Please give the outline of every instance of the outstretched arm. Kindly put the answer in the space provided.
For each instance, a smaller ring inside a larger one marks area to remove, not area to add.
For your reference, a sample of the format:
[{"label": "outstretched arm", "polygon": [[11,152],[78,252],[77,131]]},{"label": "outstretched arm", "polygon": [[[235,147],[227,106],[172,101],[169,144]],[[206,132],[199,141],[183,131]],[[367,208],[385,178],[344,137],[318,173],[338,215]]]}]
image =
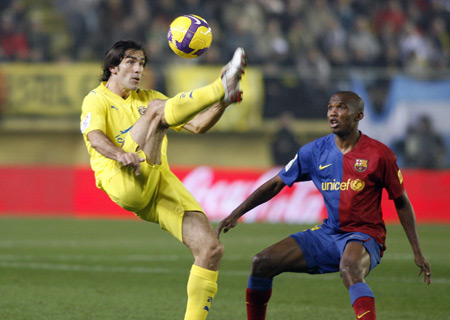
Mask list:
[{"label": "outstretched arm", "polygon": [[230,105],[222,101],[214,104],[207,109],[199,113],[192,119],[183,126],[183,128],[191,132],[200,134],[205,133],[211,129],[218,121],[222,116],[226,108]]},{"label": "outstretched arm", "polygon": [[267,202],[275,196],[284,188],[285,184],[279,176],[280,175],[275,176],[266,182],[257,189],[245,200],[226,218],[220,222],[216,231],[217,236],[221,236],[219,235],[223,229],[225,234],[228,230],[236,226],[239,218],[252,209],[263,203]]},{"label": "outstretched arm", "polygon": [[424,280],[428,285],[431,284],[431,271],[430,264],[424,256],[421,250],[416,226],[414,210],[413,209],[410,201],[405,191],[402,196],[394,200],[395,207],[400,221],[404,229],[414,254],[414,259],[416,264],[420,269],[419,275],[423,273],[424,275]]}]

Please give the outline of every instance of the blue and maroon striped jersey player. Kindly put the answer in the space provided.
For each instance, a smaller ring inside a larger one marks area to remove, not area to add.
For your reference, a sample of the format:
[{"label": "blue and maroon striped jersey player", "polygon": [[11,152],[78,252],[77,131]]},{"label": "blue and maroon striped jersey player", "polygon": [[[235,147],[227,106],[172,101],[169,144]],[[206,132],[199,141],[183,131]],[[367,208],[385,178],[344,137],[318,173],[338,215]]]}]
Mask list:
[{"label": "blue and maroon striped jersey player", "polygon": [[381,245],[383,251],[385,244],[386,231],[382,216],[381,203],[382,191],[384,187],[387,191],[390,199],[395,199],[401,196],[404,191],[403,181],[401,173],[396,162],[396,156],[387,146],[361,133],[359,141],[350,152],[343,154],[337,147],[335,143],[335,135],[331,134],[309,143],[300,149],[293,160],[282,169],[279,175],[286,185],[291,186],[296,182],[301,181],[312,180],[323,196],[325,203],[328,217],[324,221],[322,226],[324,230],[331,228],[334,232],[362,232],[371,236]]},{"label": "blue and maroon striped jersey player", "polygon": [[271,296],[274,277],[285,272],[293,272],[317,274],[335,272],[340,272],[343,283],[348,290],[351,304],[355,312],[357,320],[376,320],[375,297],[370,287],[364,280],[369,273],[380,261],[381,254],[385,248],[386,231],[381,208],[381,199],[384,188],[393,201],[396,210],[414,253],[414,261],[424,275],[424,282],[431,284],[431,267],[421,251],[415,223],[414,211],[404,189],[402,176],[396,162],[396,156],[387,146],[361,133],[358,129],[358,124],[364,117],[364,103],[361,97],[352,91],[338,91],[330,97],[327,108],[327,118],[332,134],[318,139],[300,148],[295,157],[276,175],[261,185],[226,218],[219,223],[217,234],[222,231],[226,232],[237,225],[239,218],[254,208],[276,196],[286,185],[291,186],[296,182],[312,180],[323,196],[328,215],[322,225],[295,233],[257,253],[252,261],[252,270],[248,280],[246,295],[247,316],[249,320],[265,320],[267,305]]}]

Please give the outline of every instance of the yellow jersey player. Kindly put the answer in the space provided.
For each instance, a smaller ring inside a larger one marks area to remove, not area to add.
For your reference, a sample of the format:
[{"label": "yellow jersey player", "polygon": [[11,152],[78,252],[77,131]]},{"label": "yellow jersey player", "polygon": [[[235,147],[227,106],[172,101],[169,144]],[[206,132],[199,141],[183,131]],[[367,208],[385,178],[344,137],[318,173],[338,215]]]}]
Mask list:
[{"label": "yellow jersey player", "polygon": [[104,58],[102,81],[99,86],[90,92],[83,101],[81,119],[81,130],[89,153],[97,187],[105,191],[113,201],[123,208],[134,213],[143,220],[157,223],[189,248],[194,256],[194,261],[187,284],[188,298],[185,316],[186,320],[206,319],[213,299],[217,290],[217,283],[219,263],[223,255],[223,246],[218,239],[202,208],[174,174],[170,170],[167,159],[167,140],[166,133],[169,128],[177,130],[185,129],[195,133],[203,133],[209,130],[220,118],[228,104],[241,101],[240,80],[246,65],[246,58],[243,48],[237,48],[231,61],[222,69],[221,74],[213,83],[169,98],[157,91],[140,89],[139,85],[148,58],[142,45],[132,40],[115,42]]}]

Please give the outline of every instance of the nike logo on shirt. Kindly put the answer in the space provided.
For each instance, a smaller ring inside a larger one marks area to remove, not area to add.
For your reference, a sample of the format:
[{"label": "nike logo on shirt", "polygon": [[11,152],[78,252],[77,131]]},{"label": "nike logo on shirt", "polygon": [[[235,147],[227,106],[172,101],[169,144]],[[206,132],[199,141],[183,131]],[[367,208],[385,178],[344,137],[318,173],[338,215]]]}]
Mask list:
[{"label": "nike logo on shirt", "polygon": [[361,319],[362,317],[372,311],[370,310],[369,310],[365,312],[360,315],[357,315],[357,319]]},{"label": "nike logo on shirt", "polygon": [[333,164],[329,164],[322,166],[323,165],[319,165],[319,170],[322,170],[332,165]]}]

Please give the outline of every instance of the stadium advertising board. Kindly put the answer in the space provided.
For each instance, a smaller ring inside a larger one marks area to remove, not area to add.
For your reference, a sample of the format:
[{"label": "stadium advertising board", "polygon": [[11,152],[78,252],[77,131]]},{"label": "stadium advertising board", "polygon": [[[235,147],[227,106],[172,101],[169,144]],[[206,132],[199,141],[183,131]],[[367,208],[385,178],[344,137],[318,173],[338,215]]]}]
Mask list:
[{"label": "stadium advertising board", "polygon": [[[264,90],[263,75],[261,70],[257,68],[247,67],[241,82],[241,89],[243,92],[243,101],[234,107],[227,108],[221,120],[215,125],[213,130],[222,131],[232,130],[242,132],[260,128],[262,124]],[[220,72],[220,67],[202,66],[182,65],[173,65],[166,69],[165,76],[167,91],[166,95],[173,96],[180,92],[190,91],[194,88],[202,87],[215,80]]]},{"label": "stadium advertising board", "polygon": [[[132,214],[122,209],[109,200],[106,194],[95,187],[94,176],[90,168],[28,167],[5,167],[0,167],[0,173],[3,182],[0,186],[0,215],[42,215],[90,218],[134,218]],[[211,220],[218,221],[224,218],[254,190],[261,184],[278,172],[278,168],[267,170],[199,167],[195,168],[172,168],[177,175],[205,209]],[[311,182],[296,183],[292,188],[286,187],[277,197],[246,214],[243,218],[243,222],[274,222],[309,224],[319,223],[326,214],[321,195]],[[403,170],[403,175],[408,194],[415,209],[417,221],[421,223],[450,223],[450,211],[447,197],[450,192],[450,171]],[[394,208],[385,191],[382,204],[384,220],[388,223],[399,223]]]},{"label": "stadium advertising board", "polygon": [[84,96],[93,88],[97,85],[101,72],[100,66],[94,64],[62,64],[6,64],[0,66],[0,71],[4,76],[7,90],[5,111],[7,114],[18,115],[61,116],[79,115],[82,101]]},{"label": "stadium advertising board", "polygon": [[[89,91],[98,86],[100,77],[102,72],[100,63],[63,63],[59,64],[0,64],[0,105],[7,115],[55,117],[56,116],[68,116],[79,117],[82,101]],[[260,127],[262,122],[262,108],[264,94],[262,72],[257,69],[250,69],[242,80],[242,88],[245,92],[245,98],[238,108],[228,108],[220,122],[214,129],[220,131],[246,131]],[[155,88],[156,78],[162,77],[167,89],[166,95],[173,96],[180,92],[203,86],[216,79],[220,71],[220,67],[212,66],[190,66],[178,65],[167,69],[166,74],[157,74],[150,64],[145,70],[141,88]]]}]

